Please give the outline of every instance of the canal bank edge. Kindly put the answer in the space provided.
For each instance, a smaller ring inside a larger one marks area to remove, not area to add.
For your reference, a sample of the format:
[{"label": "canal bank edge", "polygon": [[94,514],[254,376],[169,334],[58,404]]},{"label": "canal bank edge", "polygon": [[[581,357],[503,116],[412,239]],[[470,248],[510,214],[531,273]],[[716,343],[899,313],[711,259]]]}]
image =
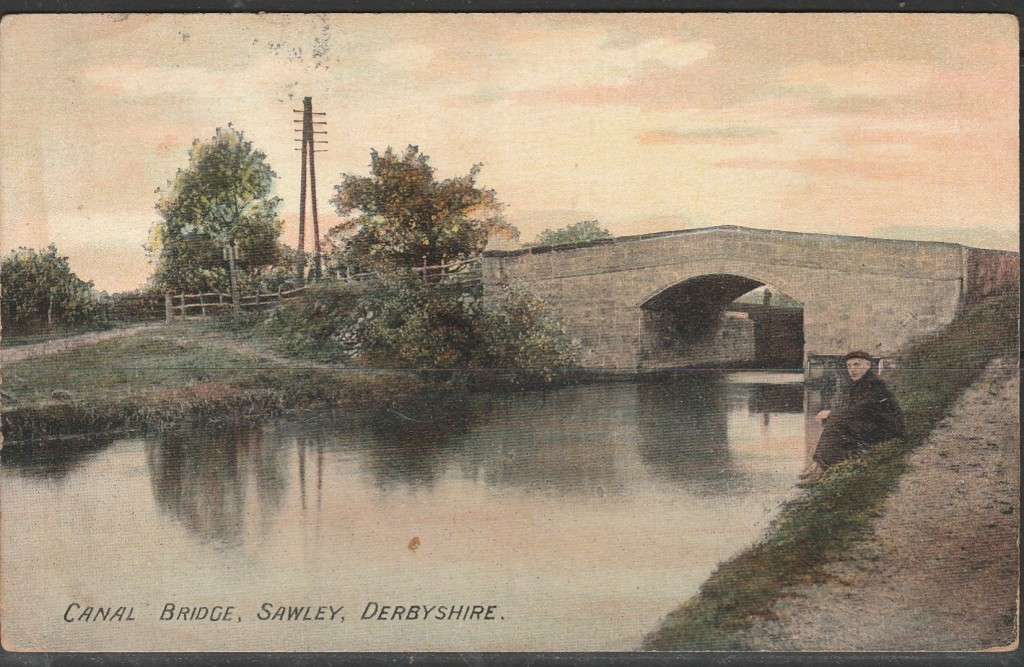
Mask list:
[{"label": "canal bank edge", "polygon": [[200,421],[214,425],[333,408],[355,411],[386,407],[399,408],[427,400],[457,400],[459,387],[408,372],[336,367],[279,358],[256,349],[244,347],[206,330],[182,326],[156,335],[133,335],[47,356],[4,365],[4,393],[16,394],[16,403],[6,400],[1,416],[5,448],[37,441],[136,430],[162,430]]},{"label": "canal bank edge", "polygon": [[643,640],[642,649],[660,651],[751,650],[746,633],[757,619],[772,619],[774,606],[794,586],[827,580],[825,565],[835,561],[851,546],[869,536],[882,506],[909,467],[908,455],[923,443],[961,395],[995,359],[1016,360],[1019,355],[1018,329],[1019,291],[1014,290],[986,300],[961,313],[947,329],[913,344],[904,354],[905,366],[892,376],[891,388],[904,410],[907,426],[907,438],[881,444],[865,457],[835,466],[821,482],[785,504],[760,541],[718,567],[695,595],[672,612]]}]

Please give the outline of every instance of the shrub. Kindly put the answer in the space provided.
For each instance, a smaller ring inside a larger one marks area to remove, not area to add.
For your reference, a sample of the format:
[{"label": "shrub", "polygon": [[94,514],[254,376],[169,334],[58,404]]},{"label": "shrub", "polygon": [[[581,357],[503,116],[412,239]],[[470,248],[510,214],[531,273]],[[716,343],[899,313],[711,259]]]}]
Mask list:
[{"label": "shrub", "polygon": [[504,287],[497,295],[487,297],[452,286],[425,284],[413,277],[390,278],[359,302],[348,329],[340,332],[336,339],[352,351],[353,355],[372,363],[428,369],[516,370],[525,372],[524,376],[552,380],[555,371],[575,364],[578,349],[568,338],[560,325],[549,317],[540,301],[517,289]]},{"label": "shrub", "polygon": [[275,348],[287,354],[327,361],[352,360],[364,365],[425,370],[516,371],[517,380],[552,380],[557,370],[575,365],[578,345],[568,340],[563,328],[548,315],[541,302],[522,291],[508,287],[485,299],[475,290],[443,283],[426,284],[412,273],[388,276],[372,287],[324,285],[311,286],[305,294],[267,316],[245,316],[237,320],[223,319],[224,326],[238,330],[250,329],[273,340]]},{"label": "shrub", "polygon": [[347,329],[350,316],[358,301],[360,293],[356,287],[321,284],[311,284],[303,295],[268,314],[240,314],[232,320],[225,320],[227,327],[242,330],[254,327],[254,332],[272,339],[274,348],[286,354],[325,361],[338,361],[350,358],[352,353],[336,340],[338,332]]}]

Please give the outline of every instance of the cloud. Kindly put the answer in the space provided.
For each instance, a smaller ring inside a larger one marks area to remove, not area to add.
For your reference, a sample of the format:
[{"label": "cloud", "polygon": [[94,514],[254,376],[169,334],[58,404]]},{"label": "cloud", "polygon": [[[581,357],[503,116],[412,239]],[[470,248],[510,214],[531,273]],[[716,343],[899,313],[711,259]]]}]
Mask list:
[{"label": "cloud", "polygon": [[641,144],[648,145],[671,144],[715,144],[738,145],[756,143],[776,137],[777,132],[768,128],[746,127],[722,127],[685,130],[653,130],[645,131],[637,135],[637,141]]},{"label": "cloud", "polygon": [[957,183],[956,175],[929,169],[929,163],[923,160],[886,158],[880,157],[876,159],[857,158],[808,157],[795,159],[751,158],[735,158],[716,161],[714,165],[722,168],[761,171],[786,171],[813,177],[830,177],[853,178],[861,180],[891,182],[897,181],[918,182],[926,180],[932,183],[940,182]]},{"label": "cloud", "polygon": [[577,32],[556,31],[534,33],[525,44],[517,43],[515,49],[505,48],[475,59],[468,59],[462,48],[441,49],[429,63],[432,74],[457,72],[468,81],[464,91],[452,96],[454,104],[491,103],[500,99],[511,99],[526,103],[543,102],[575,90],[587,90],[594,86],[600,90],[627,87],[650,71],[678,71],[708,58],[715,48],[708,40],[687,41],[678,38],[658,37],[625,43],[610,39],[608,29],[592,30]]},{"label": "cloud", "polygon": [[819,100],[811,106],[814,111],[824,114],[848,114],[861,115],[865,114],[876,115],[898,113],[909,105],[910,100],[904,97],[896,96],[853,94],[854,95],[830,96]]}]

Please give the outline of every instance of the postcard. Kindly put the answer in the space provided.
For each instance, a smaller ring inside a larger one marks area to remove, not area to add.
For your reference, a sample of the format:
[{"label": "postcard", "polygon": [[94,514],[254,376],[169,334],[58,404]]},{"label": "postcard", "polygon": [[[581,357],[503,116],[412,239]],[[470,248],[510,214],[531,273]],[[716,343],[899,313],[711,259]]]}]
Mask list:
[{"label": "postcard", "polygon": [[5,16],[0,24],[0,229],[2,233],[0,643],[9,652],[296,651],[1012,651],[1019,644],[1019,33],[1015,16],[994,14],[419,14],[87,14]]}]

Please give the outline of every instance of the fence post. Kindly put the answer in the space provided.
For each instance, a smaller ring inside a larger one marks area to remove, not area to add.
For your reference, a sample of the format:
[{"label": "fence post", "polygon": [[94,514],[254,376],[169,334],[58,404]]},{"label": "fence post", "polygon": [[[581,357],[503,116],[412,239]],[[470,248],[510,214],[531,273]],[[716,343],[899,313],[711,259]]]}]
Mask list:
[{"label": "fence post", "polygon": [[201,309],[201,313],[204,317],[207,314],[206,309],[205,301],[203,292],[199,294]]},{"label": "fence post", "polygon": [[173,298],[171,292],[167,291],[169,292],[165,292],[164,298],[165,318],[165,323],[171,323],[173,319]]},{"label": "fence post", "polygon": [[232,297],[233,310],[236,315],[241,311],[241,300],[238,283],[236,266],[237,250],[235,243],[233,241],[228,244],[227,250],[229,262],[231,295]]},{"label": "fence post", "polygon": [[352,270],[350,265],[346,265],[345,270],[346,274],[345,277],[346,283],[350,284],[352,281]]},{"label": "fence post", "polygon": [[183,292],[180,296],[180,313],[183,318],[186,316],[185,299],[185,295]]},{"label": "fence post", "polygon": [[282,291],[280,285],[277,289],[277,300],[279,307],[283,302]]},{"label": "fence post", "polygon": [[426,256],[423,257],[422,274],[422,278],[424,283],[428,282],[427,281],[427,260]]}]

